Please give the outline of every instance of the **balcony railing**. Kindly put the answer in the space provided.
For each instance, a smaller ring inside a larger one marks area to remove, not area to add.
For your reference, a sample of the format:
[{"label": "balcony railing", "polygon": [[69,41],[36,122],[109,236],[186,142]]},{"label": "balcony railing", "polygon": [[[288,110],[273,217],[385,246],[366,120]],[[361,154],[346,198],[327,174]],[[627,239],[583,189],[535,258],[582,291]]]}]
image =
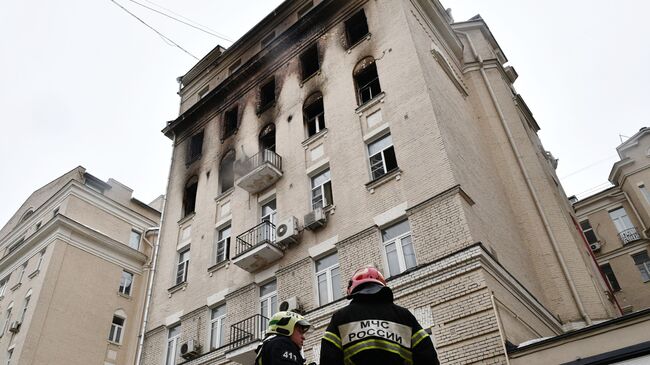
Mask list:
[{"label": "balcony railing", "polygon": [[238,349],[254,342],[263,340],[268,322],[268,318],[258,314],[241,321],[234,324],[230,327],[230,343],[228,348],[229,352]]},{"label": "balcony railing", "polygon": [[271,150],[266,149],[257,154],[240,163],[237,169],[241,177],[236,184],[251,193],[256,193],[269,187],[282,177],[282,157]]},{"label": "balcony railing", "polygon": [[275,247],[275,225],[268,221],[264,221],[251,229],[237,236],[235,250],[235,257],[239,256],[263,244],[269,244]]},{"label": "balcony railing", "polygon": [[251,229],[237,236],[234,253],[233,263],[243,269],[252,273],[269,266],[284,256],[284,250],[276,245],[276,235],[275,226],[268,221],[264,221]]},{"label": "balcony railing", "polygon": [[633,227],[619,232],[619,237],[624,245],[641,239],[640,235],[639,234],[636,229],[636,228]]}]

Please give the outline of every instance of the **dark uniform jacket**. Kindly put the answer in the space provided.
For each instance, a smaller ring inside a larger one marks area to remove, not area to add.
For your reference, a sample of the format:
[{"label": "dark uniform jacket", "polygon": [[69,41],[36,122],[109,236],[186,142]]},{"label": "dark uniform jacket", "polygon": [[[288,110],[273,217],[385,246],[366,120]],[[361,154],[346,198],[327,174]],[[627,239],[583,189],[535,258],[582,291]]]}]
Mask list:
[{"label": "dark uniform jacket", "polygon": [[323,337],[321,348],[320,365],[439,365],[436,353],[429,335],[422,328],[410,311],[393,303],[392,294],[389,290],[389,295],[384,295],[378,300],[379,294],[356,296],[349,305],[335,313]]},{"label": "dark uniform jacket", "polygon": [[278,336],[272,336],[264,340],[261,346],[257,350],[257,356],[255,365],[303,365],[305,361],[298,346],[294,344],[289,337],[276,335]]}]

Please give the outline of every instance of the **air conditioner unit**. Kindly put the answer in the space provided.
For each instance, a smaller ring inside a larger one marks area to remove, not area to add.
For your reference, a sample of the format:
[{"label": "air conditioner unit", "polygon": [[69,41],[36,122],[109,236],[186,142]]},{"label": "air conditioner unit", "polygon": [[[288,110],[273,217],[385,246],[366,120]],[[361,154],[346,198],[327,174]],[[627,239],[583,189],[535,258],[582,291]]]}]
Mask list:
[{"label": "air conditioner unit", "polygon": [[298,227],[298,219],[292,216],[279,223],[276,228],[276,244],[284,245],[288,245],[297,242],[299,232]]},{"label": "air conditioner unit", "polygon": [[327,222],[327,216],[325,212],[324,212],[322,208],[317,208],[304,216],[304,225],[305,229],[312,230],[325,226]]},{"label": "air conditioner unit", "polygon": [[193,339],[190,339],[181,345],[180,350],[180,355],[185,359],[191,359],[199,355],[201,347],[199,343]]},{"label": "air conditioner unit", "polygon": [[10,332],[15,333],[19,332],[21,324],[21,322],[19,321],[13,321],[10,325],[9,330]]},{"label": "air conditioner unit", "polygon": [[601,248],[601,243],[599,242],[593,242],[595,243],[591,243],[590,246],[591,250],[595,252],[600,250]]},{"label": "air conditioner unit", "polygon": [[297,297],[291,297],[281,302],[279,307],[280,311],[290,311],[298,313],[302,313],[302,308],[299,301],[298,301]]}]

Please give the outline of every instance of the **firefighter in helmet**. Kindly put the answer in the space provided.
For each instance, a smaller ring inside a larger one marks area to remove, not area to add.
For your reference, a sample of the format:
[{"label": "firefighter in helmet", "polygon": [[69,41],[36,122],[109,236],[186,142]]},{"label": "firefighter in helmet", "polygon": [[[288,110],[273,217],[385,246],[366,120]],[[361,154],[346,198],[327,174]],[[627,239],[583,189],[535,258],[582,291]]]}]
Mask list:
[{"label": "firefighter in helmet", "polygon": [[439,361],[429,334],[424,330],[410,311],[393,303],[393,294],[382,274],[375,267],[367,266],[356,271],[349,282],[347,292],[347,298],[352,300],[349,305],[336,312],[326,330],[321,343],[320,365],[346,365],[350,364],[361,365],[438,365]]},{"label": "firefighter in helmet", "polygon": [[303,365],[305,362],[301,351],[305,337],[304,336],[310,327],[310,323],[301,315],[290,311],[282,311],[273,315],[269,322],[265,338],[261,345],[256,349],[257,355],[255,365]]}]

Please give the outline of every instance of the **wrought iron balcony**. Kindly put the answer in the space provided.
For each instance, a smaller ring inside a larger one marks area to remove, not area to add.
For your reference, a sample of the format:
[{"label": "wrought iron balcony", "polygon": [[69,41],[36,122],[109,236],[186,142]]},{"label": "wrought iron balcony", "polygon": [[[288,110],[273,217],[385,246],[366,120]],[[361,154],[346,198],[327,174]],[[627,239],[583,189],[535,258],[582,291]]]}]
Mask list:
[{"label": "wrought iron balcony", "polygon": [[243,162],[239,163],[238,168],[238,172],[241,177],[237,180],[237,185],[242,188],[251,193],[257,193],[266,189],[271,186],[282,177],[282,160],[281,156],[270,150],[266,149],[261,152],[249,158]]},{"label": "wrought iron balcony", "polygon": [[236,323],[230,327],[230,341],[226,353],[226,358],[231,361],[242,364],[253,364],[255,360],[255,350],[264,338],[266,328],[268,324],[268,318],[258,314]]},{"label": "wrought iron balcony", "polygon": [[618,234],[620,239],[623,244],[624,245],[641,239],[641,235],[637,232],[636,228],[633,227],[622,231]]},{"label": "wrought iron balcony", "polygon": [[275,243],[276,236],[275,225],[268,221],[264,221],[251,229],[237,236],[233,261],[234,264],[250,272],[254,272],[267,266],[283,257],[284,253],[282,249]]}]

